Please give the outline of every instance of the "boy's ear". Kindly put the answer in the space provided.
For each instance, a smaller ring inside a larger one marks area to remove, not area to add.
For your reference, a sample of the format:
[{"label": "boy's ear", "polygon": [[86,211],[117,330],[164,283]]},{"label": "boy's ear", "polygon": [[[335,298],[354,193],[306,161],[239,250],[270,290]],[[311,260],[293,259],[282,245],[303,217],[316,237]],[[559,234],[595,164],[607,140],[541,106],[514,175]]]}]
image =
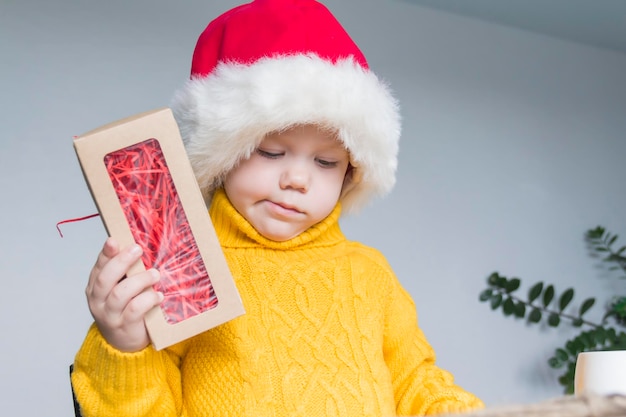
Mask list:
[{"label": "boy's ear", "polygon": [[342,188],[341,196],[342,198],[356,186],[360,182],[359,173],[358,169],[353,166],[352,163],[349,163],[345,174],[343,183]]}]

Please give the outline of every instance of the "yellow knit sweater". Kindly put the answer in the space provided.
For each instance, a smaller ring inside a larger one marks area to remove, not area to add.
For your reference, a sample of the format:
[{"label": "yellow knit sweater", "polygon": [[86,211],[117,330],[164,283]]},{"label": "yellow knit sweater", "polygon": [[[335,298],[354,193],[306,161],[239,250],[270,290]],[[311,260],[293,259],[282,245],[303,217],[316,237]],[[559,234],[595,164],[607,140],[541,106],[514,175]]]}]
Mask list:
[{"label": "yellow knit sweater", "polygon": [[151,347],[135,353],[119,352],[106,343],[95,326],[91,327],[75,361],[72,382],[84,416],[122,417],[127,416],[238,416],[308,416],[384,416],[433,414],[462,411],[482,407],[480,400],[454,384],[452,376],[434,365],[434,353],[418,326],[413,302],[400,284],[383,256],[376,250],[346,239],[338,226],[339,206],[322,222],[290,241],[276,242],[263,238],[234,209],[223,192],[219,190],[213,198],[210,214],[245,307],[245,315],[158,353]]}]

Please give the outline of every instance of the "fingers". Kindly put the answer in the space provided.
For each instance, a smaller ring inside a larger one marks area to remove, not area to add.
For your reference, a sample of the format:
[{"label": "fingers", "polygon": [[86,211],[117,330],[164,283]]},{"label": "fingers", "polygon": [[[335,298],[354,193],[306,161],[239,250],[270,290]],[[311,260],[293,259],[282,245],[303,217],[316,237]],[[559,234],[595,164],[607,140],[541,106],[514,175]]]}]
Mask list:
[{"label": "fingers", "polygon": [[117,241],[112,238],[108,238],[105,242],[101,251],[98,256],[97,260],[94,266],[94,272],[98,273],[106,264],[108,261],[119,253],[119,245]]},{"label": "fingers", "polygon": [[86,290],[88,305],[96,324],[105,338],[112,346],[124,351],[136,351],[145,347],[150,342],[144,322],[144,317],[149,310],[163,302],[164,295],[153,289],[154,285],[160,281],[160,275],[157,270],[151,269],[137,273],[129,274],[129,270],[141,257],[142,249],[136,244],[120,249],[118,244],[114,239],[108,238],[104,245],[91,272]]},{"label": "fingers", "polygon": [[134,297],[127,304],[122,314],[123,320],[127,320],[133,322],[142,321],[144,317],[153,307],[157,306],[165,299],[163,294],[152,289],[152,284],[140,293]]},{"label": "fingers", "polygon": [[108,238],[105,243],[101,251],[98,255],[96,262],[91,271],[88,282],[86,290],[88,297],[93,292],[93,288],[95,284],[95,281],[99,279],[100,273],[109,260],[119,253],[119,246],[116,240],[112,238]]},{"label": "fingers", "polygon": [[91,272],[89,281],[86,290],[88,299],[93,303],[100,303],[104,302],[111,291],[122,279],[125,276],[132,265],[139,260],[142,253],[141,247],[135,244],[128,247],[120,251],[116,242],[112,239],[108,239],[99,255],[96,263]]},{"label": "fingers", "polygon": [[159,272],[154,269],[151,269],[140,273],[135,274],[120,282],[113,287],[105,300],[105,309],[107,314],[124,316],[125,320],[135,321],[141,319],[149,309],[153,307],[158,300],[157,292],[152,289],[153,285],[157,283],[160,277]]},{"label": "fingers", "polygon": [[107,258],[111,258],[116,255],[119,251],[119,245],[117,241],[113,238],[108,238],[105,242],[101,253]]},{"label": "fingers", "polygon": [[106,303],[102,305],[102,310],[95,314],[97,324],[102,334],[110,345],[122,351],[133,352],[145,348],[149,343],[149,337],[144,321],[145,314],[154,307],[161,303],[163,295],[155,291],[151,286],[159,280],[159,273],[155,270],[150,270],[141,273],[132,275],[115,286]]}]

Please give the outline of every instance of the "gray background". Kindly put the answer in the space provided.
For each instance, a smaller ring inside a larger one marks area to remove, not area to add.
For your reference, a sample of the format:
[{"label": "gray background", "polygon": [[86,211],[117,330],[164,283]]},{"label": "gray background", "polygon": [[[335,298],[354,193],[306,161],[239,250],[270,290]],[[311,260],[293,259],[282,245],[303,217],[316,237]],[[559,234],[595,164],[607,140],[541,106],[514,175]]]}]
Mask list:
[{"label": "gray background", "polygon": [[[539,279],[578,289],[573,307],[585,296],[624,293],[623,281],[614,280],[587,255],[582,233],[599,224],[626,236],[624,179],[626,147],[626,55],[432,10],[403,1],[335,0],[326,3],[360,45],[375,72],[390,83],[401,103],[404,126],[397,186],[390,197],[376,202],[357,216],[344,219],[345,234],[382,250],[415,300],[422,326],[438,354],[439,364],[453,372],[458,383],[482,397],[488,405],[534,402],[560,395],[562,390],[545,361],[572,332],[567,329],[534,328],[492,311],[477,299],[490,272],[522,277],[529,286]],[[0,335],[0,400],[3,415],[66,416],[73,415],[67,371],[91,321],[83,293],[89,270],[106,236],[98,218],[63,226],[63,240],[54,227],[58,221],[96,212],[72,148],[72,137],[111,121],[168,104],[172,94],[187,78],[192,50],[197,36],[211,18],[240,2],[172,1],[3,0],[0,4],[0,181],[2,212]],[[602,314],[597,306],[589,317]]]}]

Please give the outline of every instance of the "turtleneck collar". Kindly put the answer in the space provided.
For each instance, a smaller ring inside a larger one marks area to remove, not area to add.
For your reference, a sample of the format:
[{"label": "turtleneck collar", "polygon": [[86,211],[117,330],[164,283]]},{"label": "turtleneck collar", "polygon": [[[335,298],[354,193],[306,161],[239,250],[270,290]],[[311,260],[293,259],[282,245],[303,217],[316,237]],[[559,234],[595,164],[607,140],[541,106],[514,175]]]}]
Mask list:
[{"label": "turtleneck collar", "polygon": [[281,242],[268,239],[263,236],[234,208],[223,189],[218,189],[214,194],[210,205],[209,212],[221,245],[225,248],[234,247],[265,247],[270,249],[283,250],[292,249],[304,246],[310,247],[319,246],[328,246],[346,239],[340,229],[338,221],[341,211],[341,206],[339,202],[331,213],[323,220],[292,239]]}]

